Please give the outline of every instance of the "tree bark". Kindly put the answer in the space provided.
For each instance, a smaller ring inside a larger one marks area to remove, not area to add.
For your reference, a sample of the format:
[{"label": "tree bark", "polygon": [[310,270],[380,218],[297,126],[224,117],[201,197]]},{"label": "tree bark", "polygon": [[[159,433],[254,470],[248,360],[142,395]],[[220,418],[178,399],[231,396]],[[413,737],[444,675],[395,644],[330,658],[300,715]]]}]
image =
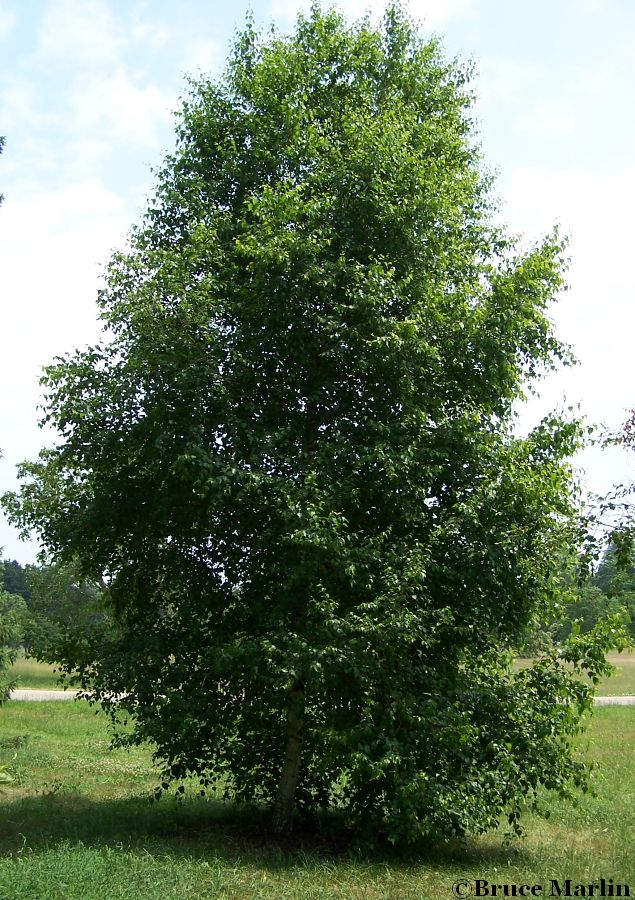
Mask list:
[{"label": "tree bark", "polygon": [[281,773],[276,800],[273,813],[273,828],[275,833],[280,835],[290,833],[292,829],[295,792],[298,782],[301,758],[302,721],[304,705],[304,691],[301,683],[298,679],[291,688],[287,716],[286,742],[285,757]]}]

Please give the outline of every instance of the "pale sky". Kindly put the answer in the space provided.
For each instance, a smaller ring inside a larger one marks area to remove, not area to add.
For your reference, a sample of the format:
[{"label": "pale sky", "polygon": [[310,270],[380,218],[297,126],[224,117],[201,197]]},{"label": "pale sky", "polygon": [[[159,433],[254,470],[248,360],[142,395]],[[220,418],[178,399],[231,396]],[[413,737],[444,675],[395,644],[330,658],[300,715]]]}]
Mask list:
[{"label": "pale sky", "polygon": [[[98,333],[95,299],[102,267],[112,250],[123,246],[129,227],[138,220],[153,182],[152,171],[173,144],[173,116],[188,73],[220,73],[233,36],[252,8],[257,24],[288,30],[304,3],[293,0],[236,0],[232,4],[203,0],[0,0],[0,133],[6,136],[5,152],[0,157],[0,192],[6,196],[0,212],[0,493],[16,487],[15,463],[34,456],[50,438],[38,428],[39,374],[52,357],[96,340]],[[544,381],[541,399],[530,402],[521,419],[528,428],[552,408],[578,404],[589,420],[617,429],[635,404],[631,350],[635,320],[634,260],[635,160],[635,3],[631,0],[411,0],[410,10],[422,23],[422,32],[440,34],[448,55],[474,58],[478,73],[474,84],[479,132],[488,164],[498,172],[497,191],[504,221],[530,245],[557,223],[571,236],[569,288],[553,312],[560,338],[572,345],[581,365]],[[635,482],[635,463],[621,451],[601,452],[587,451],[578,461],[589,490],[604,492],[615,482]],[[35,546],[19,542],[15,531],[0,520],[0,540],[4,557],[34,562]],[[380,14],[384,3],[340,0],[339,7],[348,15]]]}]

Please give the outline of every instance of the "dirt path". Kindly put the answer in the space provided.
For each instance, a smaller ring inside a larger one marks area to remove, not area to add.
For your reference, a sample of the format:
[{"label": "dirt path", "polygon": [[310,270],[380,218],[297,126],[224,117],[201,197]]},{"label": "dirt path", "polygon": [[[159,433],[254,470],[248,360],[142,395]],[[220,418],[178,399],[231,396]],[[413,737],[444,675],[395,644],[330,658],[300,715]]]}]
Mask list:
[{"label": "dirt path", "polygon": [[635,705],[635,696],[629,695],[622,696],[595,696],[595,705],[600,706],[631,706]]},{"label": "dirt path", "polygon": [[[39,690],[17,689],[9,693],[9,699],[24,701],[41,701],[70,700],[75,698],[77,692],[72,690]],[[598,706],[635,706],[635,696],[624,696],[600,696],[595,698],[595,704]]]},{"label": "dirt path", "polygon": [[70,700],[75,698],[77,691],[69,690],[56,690],[16,689],[9,693],[9,700],[34,701]]}]

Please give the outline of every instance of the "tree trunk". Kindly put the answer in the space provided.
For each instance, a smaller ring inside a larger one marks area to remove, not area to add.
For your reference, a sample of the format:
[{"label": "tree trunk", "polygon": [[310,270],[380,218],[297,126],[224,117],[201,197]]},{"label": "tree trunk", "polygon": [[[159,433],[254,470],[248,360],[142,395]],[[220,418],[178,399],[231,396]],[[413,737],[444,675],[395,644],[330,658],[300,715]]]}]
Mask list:
[{"label": "tree trunk", "polygon": [[273,813],[273,829],[276,834],[287,834],[291,832],[295,793],[299,775],[301,758],[302,718],[304,703],[304,694],[303,687],[300,681],[296,681],[290,692],[287,720],[285,757],[281,773],[276,801]]}]

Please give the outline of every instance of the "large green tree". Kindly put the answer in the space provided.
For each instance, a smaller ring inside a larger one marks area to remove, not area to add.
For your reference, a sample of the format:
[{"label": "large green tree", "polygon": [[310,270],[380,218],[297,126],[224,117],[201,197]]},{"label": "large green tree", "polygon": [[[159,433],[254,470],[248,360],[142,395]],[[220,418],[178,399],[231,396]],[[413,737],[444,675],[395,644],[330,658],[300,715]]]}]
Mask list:
[{"label": "large green tree", "polygon": [[569,458],[580,440],[577,424],[550,417],[524,439],[512,434],[513,406],[538,373],[566,356],[553,334],[547,308],[562,285],[563,248],[555,235],[524,253],[495,225],[489,183],[472,129],[468,68],[445,60],[436,42],[423,40],[398,8],[390,8],[380,29],[363,22],[349,28],[339,15],[314,8],[289,37],[259,37],[249,26],[238,39],[223,79],[194,81],[178,115],[178,146],[159,174],[156,191],[126,250],[113,256],[100,300],[105,342],[65,358],[47,370],[47,423],[59,430],[59,443],[22,469],[22,491],[4,500],[14,520],[37,532],[55,560],[79,560],[85,577],[105,579],[115,631],[68,649],[67,667],[78,666],[83,685],[133,726],[120,740],[153,742],[168,782],[194,774],[234,798],[271,803],[275,828],[287,831],[294,811],[339,806],[356,827],[397,840],[486,830],[506,813],[513,824],[526,797],[543,785],[561,792],[583,776],[568,747],[590,694],[561,664],[566,658],[597,672],[603,656],[581,637],[559,656],[513,676],[504,651],[535,617],[561,600],[556,560],[574,532]]}]

